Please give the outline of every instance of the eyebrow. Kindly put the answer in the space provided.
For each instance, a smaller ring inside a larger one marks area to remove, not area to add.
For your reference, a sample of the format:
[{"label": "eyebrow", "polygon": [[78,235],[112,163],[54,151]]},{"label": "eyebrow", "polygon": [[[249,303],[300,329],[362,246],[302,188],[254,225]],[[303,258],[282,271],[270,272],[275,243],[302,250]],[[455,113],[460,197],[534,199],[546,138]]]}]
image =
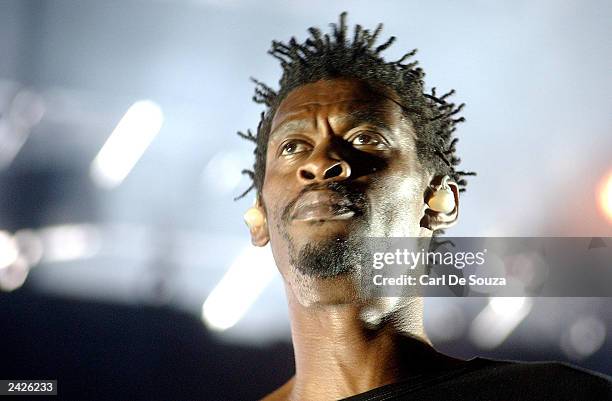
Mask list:
[{"label": "eyebrow", "polygon": [[370,108],[365,109],[361,109],[353,110],[345,116],[339,118],[343,120],[348,120],[356,125],[367,123],[380,128],[386,129],[390,131],[389,125],[376,109]]},{"label": "eyebrow", "polygon": [[286,119],[270,133],[268,140],[270,142],[275,136],[284,135],[286,131],[301,130],[305,129],[307,126],[311,125],[309,119],[305,118],[299,119]]},{"label": "eyebrow", "polygon": [[[392,131],[389,127],[388,123],[381,117],[379,112],[371,108],[361,109],[353,110],[342,116],[334,118],[334,120],[348,121],[355,125],[363,124],[367,123],[379,128],[384,129],[390,132]],[[288,118],[273,130],[270,134],[269,141],[270,141],[275,137],[284,134],[288,131],[299,130],[303,130],[312,125],[310,118],[292,119]]]}]

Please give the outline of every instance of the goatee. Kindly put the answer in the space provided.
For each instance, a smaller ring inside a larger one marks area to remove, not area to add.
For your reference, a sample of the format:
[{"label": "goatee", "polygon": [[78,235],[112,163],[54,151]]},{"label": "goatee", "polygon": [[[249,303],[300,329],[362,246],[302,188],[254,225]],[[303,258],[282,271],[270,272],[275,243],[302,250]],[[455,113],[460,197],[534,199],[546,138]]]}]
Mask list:
[{"label": "goatee", "polygon": [[297,269],[304,274],[312,277],[323,278],[330,278],[348,274],[357,270],[361,263],[363,248],[362,240],[336,238],[328,241],[319,242],[315,244],[310,243],[306,245],[296,253],[292,243],[290,246],[290,254],[291,264]]}]

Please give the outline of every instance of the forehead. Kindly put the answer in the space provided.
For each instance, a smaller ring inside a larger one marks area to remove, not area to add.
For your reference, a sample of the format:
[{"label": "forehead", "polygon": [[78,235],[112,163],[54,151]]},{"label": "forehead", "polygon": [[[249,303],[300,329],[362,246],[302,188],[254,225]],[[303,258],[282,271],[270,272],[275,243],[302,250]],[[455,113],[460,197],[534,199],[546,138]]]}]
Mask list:
[{"label": "forehead", "polygon": [[319,81],[301,86],[291,91],[282,101],[273,117],[271,129],[272,133],[280,125],[290,120],[297,119],[313,111],[325,110],[339,117],[352,117],[358,119],[369,117],[375,119],[380,119],[390,112],[400,114],[401,110],[397,96],[394,92],[385,88],[376,88],[362,81],[349,79],[331,79]]}]

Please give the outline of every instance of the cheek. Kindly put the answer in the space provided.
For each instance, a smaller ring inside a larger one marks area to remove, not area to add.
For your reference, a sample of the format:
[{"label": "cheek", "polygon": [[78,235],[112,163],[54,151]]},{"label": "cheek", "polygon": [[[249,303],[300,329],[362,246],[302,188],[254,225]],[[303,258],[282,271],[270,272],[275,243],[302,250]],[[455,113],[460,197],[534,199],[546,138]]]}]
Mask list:
[{"label": "cheek", "polygon": [[269,237],[270,239],[269,243],[275,262],[281,273],[284,277],[285,272],[283,267],[287,265],[289,261],[288,244],[283,232],[281,218],[283,207],[283,199],[279,199],[281,194],[273,190],[274,186],[270,183],[272,182],[265,180],[262,195],[265,205]]},{"label": "cheek", "polygon": [[416,177],[407,177],[399,180],[397,188],[397,196],[403,199],[407,202],[413,205],[419,205],[423,203],[423,199],[425,188],[423,180]]},{"label": "cheek", "polygon": [[424,196],[428,183],[428,175],[421,165],[416,160],[416,155],[410,152],[409,157],[403,156],[405,161],[398,166],[398,173],[395,178],[394,187],[394,191],[397,197],[401,199],[406,204],[411,205],[411,209],[418,209],[420,213],[421,206],[424,204]]},{"label": "cheek", "polygon": [[282,217],[283,213],[291,201],[290,196],[291,192],[287,185],[287,180],[282,180],[277,176],[271,175],[265,177],[262,193],[262,195],[265,205],[269,233],[271,241],[277,241],[277,239],[282,233],[283,222]]},{"label": "cheek", "polygon": [[416,234],[420,225],[420,220],[424,211],[422,198],[424,193],[423,178],[414,176],[390,177],[384,183],[380,182],[378,187],[373,191],[371,200],[373,209],[372,216],[373,231],[384,236],[412,236]]},{"label": "cheek", "polygon": [[275,238],[271,237],[270,242],[271,250],[276,264],[280,271],[284,274],[285,266],[289,265],[290,259],[289,254],[288,247],[283,238]]},{"label": "cheek", "polygon": [[296,167],[289,165],[281,165],[281,163],[274,163],[269,161],[269,168],[267,168],[263,184],[262,193],[267,206],[266,211],[272,215],[268,220],[280,219],[282,213],[289,203],[293,201],[297,196],[301,189],[300,185],[296,179]]}]

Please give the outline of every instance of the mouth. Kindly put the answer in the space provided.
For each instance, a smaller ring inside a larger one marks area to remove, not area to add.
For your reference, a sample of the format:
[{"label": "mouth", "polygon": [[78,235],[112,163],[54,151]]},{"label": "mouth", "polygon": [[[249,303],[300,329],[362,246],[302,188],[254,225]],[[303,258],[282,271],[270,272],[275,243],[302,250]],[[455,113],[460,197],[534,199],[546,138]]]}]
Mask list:
[{"label": "mouth", "polygon": [[339,194],[330,191],[320,190],[316,190],[304,194],[298,201],[294,207],[291,216],[291,220],[304,222],[313,221],[335,221],[348,220],[354,217],[358,211],[352,202]]}]

